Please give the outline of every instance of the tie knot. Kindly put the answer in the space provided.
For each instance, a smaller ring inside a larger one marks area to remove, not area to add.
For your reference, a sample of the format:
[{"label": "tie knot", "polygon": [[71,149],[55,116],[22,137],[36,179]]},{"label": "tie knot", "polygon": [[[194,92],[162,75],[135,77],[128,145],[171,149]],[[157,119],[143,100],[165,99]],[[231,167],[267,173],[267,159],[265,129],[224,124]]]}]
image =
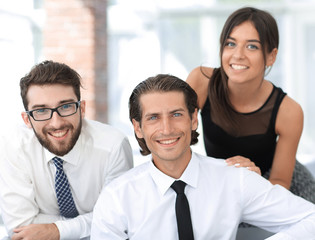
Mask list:
[{"label": "tie knot", "polygon": [[57,170],[63,169],[63,160],[57,157],[55,157],[51,160],[53,160],[55,167],[56,165]]},{"label": "tie knot", "polygon": [[186,183],[180,180],[176,181],[174,181],[174,182],[171,186],[177,194],[183,194],[184,192],[184,188],[185,190]]}]

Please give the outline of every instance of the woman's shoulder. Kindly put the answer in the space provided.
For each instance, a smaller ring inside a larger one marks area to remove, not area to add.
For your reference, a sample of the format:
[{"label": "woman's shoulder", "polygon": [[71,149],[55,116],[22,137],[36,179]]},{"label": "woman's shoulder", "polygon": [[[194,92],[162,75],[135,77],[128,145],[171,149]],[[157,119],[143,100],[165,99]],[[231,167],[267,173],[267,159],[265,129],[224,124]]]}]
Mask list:
[{"label": "woman's shoulder", "polygon": [[303,111],[301,105],[296,101],[294,99],[287,95],[285,95],[282,102],[281,103],[280,107],[280,111],[283,111],[282,112],[292,116],[292,115],[296,115],[298,116],[303,115]]},{"label": "woman's shoulder", "polygon": [[196,67],[189,73],[189,74],[186,80],[189,83],[193,83],[191,84],[197,83],[197,84],[201,82],[208,82],[212,75],[214,69],[210,67],[200,66]]},{"label": "woman's shoulder", "polygon": [[200,109],[202,109],[208,95],[208,87],[210,79],[213,73],[213,68],[201,66],[198,66],[191,71],[186,80],[186,81],[196,92],[198,96],[198,104]]},{"label": "woman's shoulder", "polygon": [[304,114],[303,115],[303,110],[300,104],[293,99],[289,96],[285,95],[280,105],[276,124],[276,128],[281,131],[280,129],[282,129],[286,131],[288,129],[298,129],[298,131],[302,131]]}]

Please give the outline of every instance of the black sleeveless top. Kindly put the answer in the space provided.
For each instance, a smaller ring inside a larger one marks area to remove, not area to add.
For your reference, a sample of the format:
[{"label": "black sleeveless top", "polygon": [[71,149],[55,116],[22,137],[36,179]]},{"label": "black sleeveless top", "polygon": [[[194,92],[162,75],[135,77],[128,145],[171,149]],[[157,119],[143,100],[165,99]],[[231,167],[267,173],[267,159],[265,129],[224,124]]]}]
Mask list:
[{"label": "black sleeveless top", "polygon": [[261,170],[262,175],[271,168],[276,146],[277,136],[275,132],[275,122],[279,107],[286,93],[283,92],[281,88],[273,86],[272,92],[262,107],[255,111],[250,113],[239,113],[234,111],[236,125],[233,129],[229,124],[225,126],[220,119],[216,119],[215,114],[211,111],[209,99],[208,97],[201,112],[205,149],[208,156],[224,159],[238,155],[251,159]]}]

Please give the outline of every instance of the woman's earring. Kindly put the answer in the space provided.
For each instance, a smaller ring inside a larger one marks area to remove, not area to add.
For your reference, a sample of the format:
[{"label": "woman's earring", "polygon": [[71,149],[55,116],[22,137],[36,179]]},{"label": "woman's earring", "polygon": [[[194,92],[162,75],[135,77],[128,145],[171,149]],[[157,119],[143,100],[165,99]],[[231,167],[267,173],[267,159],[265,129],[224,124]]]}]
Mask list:
[{"label": "woman's earring", "polygon": [[265,68],[265,74],[263,75],[267,76],[270,72],[272,68],[272,64],[271,66],[266,65]]}]

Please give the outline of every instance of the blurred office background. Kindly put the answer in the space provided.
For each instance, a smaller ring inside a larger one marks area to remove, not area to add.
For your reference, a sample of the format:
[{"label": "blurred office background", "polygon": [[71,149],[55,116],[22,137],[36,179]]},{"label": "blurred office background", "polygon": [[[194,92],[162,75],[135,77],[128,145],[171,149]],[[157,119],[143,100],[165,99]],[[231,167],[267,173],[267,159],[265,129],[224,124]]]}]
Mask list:
[{"label": "blurred office background", "polygon": [[[83,98],[87,101],[87,117],[116,126],[129,136],[134,150],[136,165],[145,159],[139,156],[138,146],[133,136],[133,131],[128,116],[128,98],[135,85],[148,77],[161,73],[170,73],[185,80],[189,72],[195,67],[200,65],[219,66],[219,34],[228,15],[238,8],[246,6],[252,6],[266,10],[273,14],[278,22],[280,34],[280,47],[276,63],[271,72],[266,78],[283,89],[303,107],[305,116],[304,129],[298,151],[298,159],[307,165],[315,173],[315,103],[315,1],[311,0],[144,0],[12,0],[0,0],[0,59],[1,85],[0,92],[1,110],[0,131],[5,131],[8,125],[23,124],[20,115],[23,108],[19,93],[19,79],[27,73],[33,65],[47,59],[63,62],[77,70],[84,80]],[[202,138],[200,142],[194,149],[199,152],[204,153]]]},{"label": "blurred office background", "polygon": [[[252,6],[264,9],[273,14],[278,22],[280,34],[280,46],[277,61],[267,79],[280,86],[293,98],[302,105],[305,115],[305,125],[298,151],[298,158],[303,162],[315,160],[315,93],[315,43],[315,1],[305,0],[154,0],[30,0],[0,0],[0,53],[1,79],[0,100],[2,104],[0,131],[6,130],[7,126],[22,123],[20,113],[23,109],[19,93],[19,79],[27,73],[33,65],[46,59],[64,62],[78,71],[84,80],[83,98],[88,102],[88,118],[94,119],[114,125],[129,135],[137,154],[138,149],[128,117],[128,98],[132,89],[136,84],[150,76],[160,73],[168,73],[173,74],[185,80],[189,72],[196,66],[202,65],[219,66],[219,34],[228,15],[236,9],[245,6]],[[202,140],[200,143],[196,150],[203,152]]]}]

